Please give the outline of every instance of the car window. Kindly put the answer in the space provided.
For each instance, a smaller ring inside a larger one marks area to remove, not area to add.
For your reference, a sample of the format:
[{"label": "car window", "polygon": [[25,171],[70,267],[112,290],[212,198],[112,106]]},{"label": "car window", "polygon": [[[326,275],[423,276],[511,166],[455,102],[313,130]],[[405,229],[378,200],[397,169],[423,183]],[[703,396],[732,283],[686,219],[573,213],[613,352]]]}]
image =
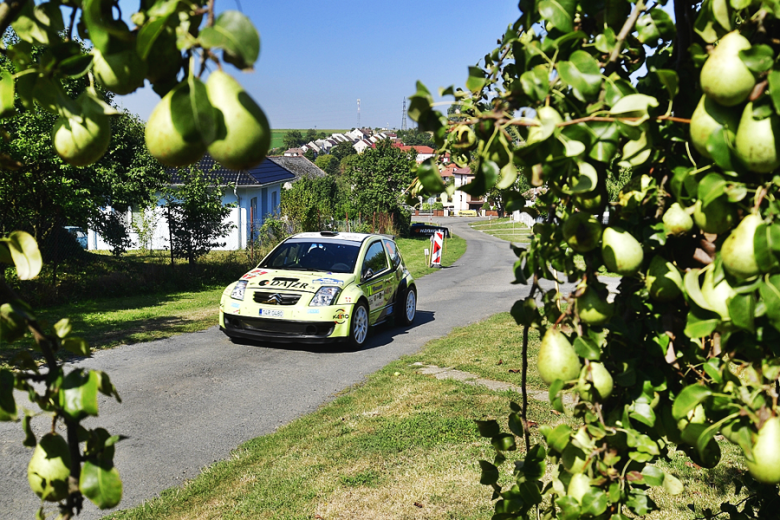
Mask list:
[{"label": "car window", "polygon": [[401,257],[396,244],[391,240],[384,240],[384,244],[393,267],[394,269],[399,265],[401,261]]},{"label": "car window", "polygon": [[282,269],[320,271],[340,273],[350,273],[354,271],[360,249],[359,244],[340,241],[289,240],[281,245],[260,263],[258,267]]},{"label": "car window", "polygon": [[380,241],[376,241],[369,246],[363,263],[362,274],[365,275],[369,269],[375,274],[385,270],[388,268],[387,258],[383,247]]}]

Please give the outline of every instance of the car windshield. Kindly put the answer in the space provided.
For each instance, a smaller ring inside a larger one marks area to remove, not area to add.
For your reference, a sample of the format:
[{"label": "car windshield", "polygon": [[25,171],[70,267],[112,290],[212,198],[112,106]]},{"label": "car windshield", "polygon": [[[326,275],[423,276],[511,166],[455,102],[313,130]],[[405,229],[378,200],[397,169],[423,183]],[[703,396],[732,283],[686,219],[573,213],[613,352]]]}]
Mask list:
[{"label": "car windshield", "polygon": [[308,239],[297,240],[293,239],[282,244],[260,263],[257,267],[279,269],[318,271],[345,273],[353,273],[360,249],[359,243],[342,240],[316,241]]}]

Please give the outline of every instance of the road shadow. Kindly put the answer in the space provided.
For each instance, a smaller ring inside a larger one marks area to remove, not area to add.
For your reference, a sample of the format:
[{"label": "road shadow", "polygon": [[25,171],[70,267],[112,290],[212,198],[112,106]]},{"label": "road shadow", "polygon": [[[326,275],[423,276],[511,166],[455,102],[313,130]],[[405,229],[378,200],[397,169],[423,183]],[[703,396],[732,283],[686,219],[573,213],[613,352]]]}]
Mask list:
[{"label": "road shadow", "polygon": [[[384,346],[394,341],[396,337],[406,334],[410,330],[416,327],[422,326],[435,320],[435,313],[431,311],[418,311],[414,321],[410,326],[397,326],[392,319],[371,328],[369,336],[361,351],[370,350]],[[231,340],[234,344],[253,347],[270,348],[281,350],[302,351],[317,353],[336,353],[355,352],[347,347],[345,343],[339,342],[320,344],[286,343],[261,342],[240,338],[232,338]]]}]

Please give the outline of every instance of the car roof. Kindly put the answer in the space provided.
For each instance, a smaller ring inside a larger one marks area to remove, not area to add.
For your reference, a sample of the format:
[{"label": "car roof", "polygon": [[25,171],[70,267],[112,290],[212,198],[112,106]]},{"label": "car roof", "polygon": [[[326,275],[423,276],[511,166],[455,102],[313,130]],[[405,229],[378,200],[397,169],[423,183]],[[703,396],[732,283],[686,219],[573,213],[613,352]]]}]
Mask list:
[{"label": "car roof", "polygon": [[370,238],[374,237],[393,238],[391,235],[385,235],[361,233],[339,232],[334,232],[327,231],[323,232],[306,232],[297,234],[291,237],[293,239],[315,239],[319,241],[336,240],[343,240],[361,243]]}]

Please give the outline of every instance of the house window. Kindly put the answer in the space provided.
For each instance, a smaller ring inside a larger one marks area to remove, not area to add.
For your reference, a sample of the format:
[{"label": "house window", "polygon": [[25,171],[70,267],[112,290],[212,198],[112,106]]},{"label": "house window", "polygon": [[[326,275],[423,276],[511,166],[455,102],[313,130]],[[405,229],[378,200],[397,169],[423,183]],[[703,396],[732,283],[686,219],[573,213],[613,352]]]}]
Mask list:
[{"label": "house window", "polygon": [[278,192],[274,190],[272,193],[272,201],[271,208],[273,213],[277,213],[278,209]]},{"label": "house window", "polygon": [[259,217],[257,211],[257,197],[253,197],[250,201],[250,211],[251,213],[250,218],[254,221],[259,220]]}]

